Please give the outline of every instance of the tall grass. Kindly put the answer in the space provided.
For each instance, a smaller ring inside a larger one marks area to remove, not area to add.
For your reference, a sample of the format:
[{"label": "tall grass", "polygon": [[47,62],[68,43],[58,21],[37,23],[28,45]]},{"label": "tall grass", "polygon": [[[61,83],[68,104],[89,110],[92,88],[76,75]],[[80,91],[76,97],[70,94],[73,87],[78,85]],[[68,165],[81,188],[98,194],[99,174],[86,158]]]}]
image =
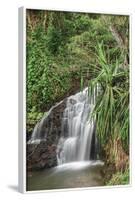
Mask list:
[{"label": "tall grass", "polygon": [[125,185],[129,184],[130,177],[129,176],[129,169],[127,169],[122,173],[123,172],[118,172],[114,174],[113,175],[111,179],[105,184],[109,186],[116,185]]}]

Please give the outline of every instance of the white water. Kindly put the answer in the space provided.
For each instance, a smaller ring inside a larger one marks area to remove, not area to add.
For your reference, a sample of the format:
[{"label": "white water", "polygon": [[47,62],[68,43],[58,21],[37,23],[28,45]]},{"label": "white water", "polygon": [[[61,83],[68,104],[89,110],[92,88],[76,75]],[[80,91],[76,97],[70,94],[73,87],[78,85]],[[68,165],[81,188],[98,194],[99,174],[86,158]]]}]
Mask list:
[{"label": "white water", "polygon": [[[101,172],[102,166],[105,164],[99,160],[93,160],[91,157],[91,152],[93,148],[92,146],[93,140],[93,136],[95,136],[95,120],[89,120],[95,104],[95,95],[96,91],[94,91],[94,95],[92,97],[88,97],[88,90],[86,87],[83,91],[69,97],[67,99],[66,107],[64,111],[63,116],[61,123],[61,137],[57,146],[57,156],[58,166],[52,168],[39,171],[35,172],[28,177],[28,181],[27,183],[28,187],[28,191],[50,189],[74,188],[77,187],[79,188],[84,187],[100,186],[104,184]],[[45,135],[44,124],[44,120],[46,120],[45,115],[42,120],[38,123],[33,132],[32,139],[28,142],[33,143],[40,143],[40,141],[46,139]],[[52,109],[48,112],[51,113]]]},{"label": "white water", "polygon": [[94,166],[103,166],[104,164],[105,163],[99,160],[95,160],[97,161],[79,161],[67,163],[60,165],[59,165],[54,168],[55,172],[67,170],[79,170],[87,168]]},{"label": "white water", "polygon": [[[46,141],[46,136],[47,136],[45,132],[45,130],[43,127],[45,122],[45,121],[55,107],[61,104],[63,101],[60,102],[53,106],[51,108],[46,115],[46,112],[45,114],[41,120],[41,121],[38,122],[34,128],[32,135],[30,139],[27,143],[28,144],[38,144],[42,141],[40,140],[45,141]],[[44,133],[43,132],[43,137],[42,135],[42,130]],[[41,129],[44,129],[44,132],[43,130]]]},{"label": "white water", "polygon": [[[63,117],[61,123],[61,137],[59,140],[57,147],[57,159],[58,165],[64,164],[67,163],[77,162],[78,163],[84,161],[89,161],[92,147],[92,138],[94,133],[95,127],[95,120],[90,118],[92,112],[95,104],[95,95],[96,91],[92,92],[95,94],[91,97],[88,96],[88,88],[86,88],[81,92],[79,92],[67,98],[66,107],[63,113]],[[44,125],[47,118],[52,111],[55,107],[62,103],[62,101],[54,106],[49,110],[48,114],[44,116],[40,122],[38,122],[33,131],[31,139],[28,142],[28,144],[39,144],[41,140],[47,141],[46,140],[47,136],[45,132],[45,128]]]},{"label": "white water", "polygon": [[94,129],[94,121],[92,118],[90,121],[90,116],[93,110],[93,109],[95,102],[95,95],[92,97],[88,97],[88,88],[85,88],[83,91],[71,96],[67,99],[67,103],[66,108],[63,115],[62,124],[62,135],[59,141],[57,149],[57,156],[58,164],[60,165],[66,163],[74,162],[79,161],[86,161],[90,160],[90,155],[92,142],[92,138]]}]

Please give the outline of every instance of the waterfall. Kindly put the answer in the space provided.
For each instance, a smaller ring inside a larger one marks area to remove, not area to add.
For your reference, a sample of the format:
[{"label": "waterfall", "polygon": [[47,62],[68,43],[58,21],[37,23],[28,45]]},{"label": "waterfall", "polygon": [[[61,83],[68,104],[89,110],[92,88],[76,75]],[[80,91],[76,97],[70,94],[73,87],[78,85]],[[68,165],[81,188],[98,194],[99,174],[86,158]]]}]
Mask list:
[{"label": "waterfall", "polygon": [[[27,143],[28,144],[40,144],[41,141],[45,141],[47,140],[47,136],[49,133],[50,131],[50,134],[53,128],[53,123],[51,122],[50,124],[49,119],[52,114],[53,116],[53,110],[58,106],[61,104],[62,104],[63,101],[58,102],[60,103],[56,103],[56,105],[52,106],[50,110],[46,113],[48,114],[45,113],[41,120],[42,121],[37,122],[37,124],[36,124],[32,133],[32,135],[30,139]],[[48,128],[48,132],[47,130]]]},{"label": "waterfall", "polygon": [[[73,162],[95,160],[96,150],[95,123],[95,119],[91,118],[91,114],[92,114],[95,103],[95,99],[97,91],[97,87],[95,87],[93,93],[92,97],[88,95],[88,88],[86,88],[82,91],[77,93],[74,95],[70,96],[62,101],[53,106],[43,117],[36,125],[33,131],[31,138],[26,144],[34,144],[39,145],[44,143],[46,150],[46,154],[52,156],[49,149],[53,149],[51,145],[55,144],[56,148],[55,152],[53,153],[55,158],[57,159],[57,164],[59,165]],[[41,148],[44,148],[43,144]]]},{"label": "waterfall", "polygon": [[57,148],[57,156],[58,164],[60,165],[66,163],[78,161],[81,161],[90,160],[91,146],[92,148],[92,141],[93,133],[95,129],[95,120],[93,119],[90,120],[90,116],[93,110],[93,109],[95,102],[95,90],[93,97],[89,97],[88,92],[88,88],[85,88],[84,90],[78,93],[67,98],[66,108],[65,109],[63,114],[61,132],[61,137],[59,140]]}]

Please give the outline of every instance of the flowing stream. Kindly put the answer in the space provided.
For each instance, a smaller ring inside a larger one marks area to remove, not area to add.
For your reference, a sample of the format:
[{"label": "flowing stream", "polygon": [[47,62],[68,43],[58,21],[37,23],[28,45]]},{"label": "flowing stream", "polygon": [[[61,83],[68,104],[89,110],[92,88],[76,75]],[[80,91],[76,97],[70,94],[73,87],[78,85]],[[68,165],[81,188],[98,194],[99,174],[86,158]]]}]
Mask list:
[{"label": "flowing stream", "polygon": [[65,163],[67,163],[77,161],[81,161],[90,160],[90,155],[92,144],[92,139],[94,132],[95,123],[93,119],[90,120],[91,113],[92,113],[95,101],[95,95],[91,98],[89,98],[88,93],[88,88],[85,88],[83,91],[71,96],[67,99],[67,103],[66,108],[63,115],[62,124],[62,136],[59,141],[57,152],[58,162],[59,165]]},{"label": "flowing stream", "polygon": [[[97,146],[95,126],[95,120],[92,118],[90,118],[95,104],[95,96],[96,90],[93,96],[89,98],[88,92],[88,88],[85,88],[83,91],[71,96],[67,98],[66,107],[63,114],[61,125],[61,136],[58,143],[57,148],[57,160],[58,166],[51,169],[35,172],[28,176],[28,185],[27,183],[28,190],[56,189],[67,188],[98,186],[103,185],[102,173],[103,162],[96,160],[96,152]],[[34,129],[33,137],[35,140],[40,138],[36,136],[35,131]],[[39,137],[39,130],[38,135]],[[37,127],[34,128],[37,129]]]}]

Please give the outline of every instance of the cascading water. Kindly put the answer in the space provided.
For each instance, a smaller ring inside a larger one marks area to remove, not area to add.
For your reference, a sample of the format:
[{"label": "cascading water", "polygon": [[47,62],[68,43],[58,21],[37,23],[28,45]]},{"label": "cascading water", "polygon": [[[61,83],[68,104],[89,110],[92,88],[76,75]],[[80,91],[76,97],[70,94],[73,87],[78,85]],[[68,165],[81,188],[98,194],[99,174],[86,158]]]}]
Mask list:
[{"label": "cascading water", "polygon": [[[47,113],[48,114],[44,113],[46,114],[42,117],[41,121],[38,122],[35,127],[33,131],[32,135],[30,139],[27,143],[28,144],[38,144],[42,141],[46,141],[47,139],[47,135],[49,132],[50,134],[53,128],[53,123],[51,122],[49,122],[49,118],[52,113],[53,116],[53,110],[63,102],[62,100],[61,102],[60,102],[53,106],[51,108]],[[49,125],[49,129],[48,127]],[[48,132],[47,130],[48,128]]]},{"label": "cascading water", "polygon": [[67,99],[67,102],[66,107],[63,114],[62,123],[62,131],[61,129],[62,134],[57,147],[57,156],[58,164],[60,165],[66,163],[74,162],[77,161],[81,161],[90,160],[90,154],[92,145],[92,141],[93,133],[95,129],[95,123],[94,118],[90,120],[90,116],[93,110],[93,109],[95,102],[95,91],[93,97],[89,97],[88,94],[88,88],[85,88],[83,91],[71,96]]},{"label": "cascading water", "polygon": [[[96,150],[97,150],[95,128],[95,119],[90,119],[91,114],[93,110],[95,103],[95,98],[97,89],[94,89],[92,97],[88,95],[88,88],[86,88],[82,91],[65,99],[51,108],[47,115],[43,117],[41,121],[36,125],[31,138],[28,142],[28,147],[31,149],[29,157],[31,160],[30,164],[35,162],[39,169],[43,165],[42,169],[45,170],[39,170],[34,176],[34,172],[30,176],[27,181],[29,190],[46,189],[50,189],[82,187],[99,186],[103,185],[103,180],[101,171],[104,164],[102,161],[98,160],[93,156],[97,155]],[[55,148],[53,151],[53,146]]]},{"label": "cascading water", "polygon": [[[44,145],[49,145],[48,150],[50,153],[50,145],[57,145],[57,152],[54,153],[57,158],[58,165],[74,162],[81,161],[87,161],[95,159],[96,142],[95,129],[95,120],[92,118],[90,118],[95,104],[95,98],[97,89],[94,88],[93,95],[91,96],[88,95],[88,88],[85,88],[84,90],[75,94],[60,102],[54,106],[48,111],[47,115],[44,115],[40,122],[37,123],[32,134],[31,139],[26,143],[31,144],[39,144],[44,141]],[[57,116],[57,112],[59,113]]]}]

